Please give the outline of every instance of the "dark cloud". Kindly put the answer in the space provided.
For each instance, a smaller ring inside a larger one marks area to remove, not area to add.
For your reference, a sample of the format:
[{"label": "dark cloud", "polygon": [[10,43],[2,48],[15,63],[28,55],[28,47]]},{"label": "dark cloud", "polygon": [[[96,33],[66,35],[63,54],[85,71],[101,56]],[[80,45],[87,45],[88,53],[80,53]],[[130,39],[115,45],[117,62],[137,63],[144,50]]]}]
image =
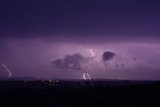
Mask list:
[{"label": "dark cloud", "polygon": [[64,58],[60,59],[59,59],[52,61],[52,66],[56,68],[57,69],[68,69],[77,70],[81,70],[82,68],[81,67],[81,63],[85,61],[85,59],[82,55],[77,53],[77,54],[70,55],[66,55]]},{"label": "dark cloud", "polygon": [[108,52],[104,52],[103,55],[103,60],[106,61],[110,60],[116,55],[112,52],[106,51]]},{"label": "dark cloud", "polygon": [[150,41],[151,39],[155,38],[156,41],[159,36],[160,32],[159,31],[160,24],[159,20],[160,16],[159,9],[160,11],[159,1],[139,0],[138,1],[134,0],[129,1],[127,0],[99,0],[101,1],[93,0],[90,3],[90,0],[68,0],[70,1],[62,0],[51,0],[47,1],[41,0],[36,1],[30,0],[15,0],[17,1],[9,0],[0,0],[0,12],[1,16],[0,19],[0,32],[1,38],[25,38],[48,37],[52,37],[55,39],[60,38],[64,38],[65,40],[69,38],[73,41],[81,39],[87,42],[91,37],[93,41],[101,41],[105,40],[112,41],[116,39],[116,41],[124,40],[128,40],[132,41],[141,39],[142,40],[146,39]]}]

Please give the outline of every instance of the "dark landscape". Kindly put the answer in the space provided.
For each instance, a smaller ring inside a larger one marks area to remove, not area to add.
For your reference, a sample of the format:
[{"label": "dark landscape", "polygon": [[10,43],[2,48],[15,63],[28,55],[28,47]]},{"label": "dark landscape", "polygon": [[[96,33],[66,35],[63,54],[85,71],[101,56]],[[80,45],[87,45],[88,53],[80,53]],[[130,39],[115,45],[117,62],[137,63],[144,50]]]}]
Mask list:
[{"label": "dark landscape", "polygon": [[75,106],[73,107],[79,106],[83,107],[90,106],[95,106],[99,107],[103,106],[116,107],[159,107],[160,105],[159,99],[160,97],[160,81],[139,81],[117,80],[90,80],[86,81],[80,80],[64,80],[66,81],[58,80],[41,80],[27,81],[17,80],[11,81],[13,80],[9,80],[5,81],[0,81],[0,105],[7,106],[11,106],[28,107],[32,106],[37,107],[43,106],[44,107],[51,106],[55,107],[66,106]]}]

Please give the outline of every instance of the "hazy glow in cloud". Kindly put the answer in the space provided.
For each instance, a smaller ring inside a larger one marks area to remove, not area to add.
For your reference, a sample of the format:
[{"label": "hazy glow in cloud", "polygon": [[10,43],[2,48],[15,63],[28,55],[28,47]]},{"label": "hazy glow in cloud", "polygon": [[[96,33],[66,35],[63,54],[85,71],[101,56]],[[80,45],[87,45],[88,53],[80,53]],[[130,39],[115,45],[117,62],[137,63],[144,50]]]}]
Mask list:
[{"label": "hazy glow in cloud", "polygon": [[92,55],[93,58],[95,56],[92,50],[91,49],[89,50]]},{"label": "hazy glow in cloud", "polygon": [[[50,78],[73,79],[81,79],[83,71],[81,72],[74,70],[65,70],[67,69],[59,70],[54,69],[51,65],[51,62],[54,60],[64,58],[65,55],[72,55],[78,53],[85,58],[91,58],[90,60],[85,63],[81,63],[81,68],[85,71],[93,78],[104,78],[127,79],[159,79],[160,75],[159,69],[160,60],[159,62],[160,54],[160,47],[159,43],[143,43],[129,42],[123,43],[125,42],[113,43],[90,43],[84,44],[79,42],[77,43],[69,41],[63,42],[64,41],[58,42],[52,42],[51,40],[35,39],[31,39],[23,40],[17,39],[18,40],[10,40],[5,42],[5,50],[3,50],[3,59],[8,66],[8,67],[12,69],[12,76],[30,76]],[[105,63],[102,57],[102,53],[107,51],[114,52],[116,56],[109,61]],[[91,57],[92,53],[92,59]]]}]

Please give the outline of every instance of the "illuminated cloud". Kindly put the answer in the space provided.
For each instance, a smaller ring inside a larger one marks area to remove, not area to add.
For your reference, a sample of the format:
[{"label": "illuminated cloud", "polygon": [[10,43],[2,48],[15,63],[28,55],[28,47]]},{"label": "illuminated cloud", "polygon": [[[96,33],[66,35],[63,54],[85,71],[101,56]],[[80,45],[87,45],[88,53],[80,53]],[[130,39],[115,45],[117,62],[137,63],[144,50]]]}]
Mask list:
[{"label": "illuminated cloud", "polygon": [[[127,78],[150,79],[157,77],[158,79],[160,74],[159,69],[160,60],[159,62],[160,54],[160,47],[159,43],[134,43],[127,42],[117,43],[99,43],[95,44],[88,42],[87,44],[71,42],[53,42],[49,40],[40,39],[40,38],[38,39],[30,39],[26,40],[20,39],[16,39],[5,41],[6,45],[2,45],[3,47],[1,53],[0,53],[6,65],[12,73],[12,77],[17,76],[28,76],[52,78],[58,78],[65,79],[63,78],[72,79],[78,79],[82,78],[82,73],[87,73],[93,78]],[[5,75],[3,73],[8,76],[8,72],[1,72],[0,76],[1,75]],[[91,55],[90,48],[93,53]],[[151,78],[150,74],[154,75]],[[111,54],[104,54],[109,52]],[[105,57],[104,59],[104,55],[106,55]],[[52,68],[51,66],[52,63]]]}]

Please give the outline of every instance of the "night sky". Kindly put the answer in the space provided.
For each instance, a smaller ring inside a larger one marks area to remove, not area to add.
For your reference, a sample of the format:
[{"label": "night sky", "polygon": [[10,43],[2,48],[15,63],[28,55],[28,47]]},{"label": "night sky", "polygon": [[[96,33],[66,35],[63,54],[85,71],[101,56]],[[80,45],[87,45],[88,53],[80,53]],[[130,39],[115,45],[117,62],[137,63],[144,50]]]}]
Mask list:
[{"label": "night sky", "polygon": [[[87,72],[92,78],[121,79],[160,79],[160,60],[159,62],[160,54],[160,2],[156,0],[94,0],[0,0],[0,57],[1,63],[5,64],[11,72],[13,77],[25,77],[30,76],[35,77],[69,79],[82,79],[82,72]],[[52,62],[58,59],[64,60],[66,55],[70,55],[71,56],[77,53],[85,59],[92,59],[85,63],[81,63],[81,70],[73,70],[63,67],[63,69],[57,69],[53,67]],[[102,56],[105,51],[113,52],[116,55],[110,60],[104,63]],[[7,76],[7,72],[4,70],[0,70],[0,77]],[[90,52],[90,48],[95,55],[94,58]]]}]

